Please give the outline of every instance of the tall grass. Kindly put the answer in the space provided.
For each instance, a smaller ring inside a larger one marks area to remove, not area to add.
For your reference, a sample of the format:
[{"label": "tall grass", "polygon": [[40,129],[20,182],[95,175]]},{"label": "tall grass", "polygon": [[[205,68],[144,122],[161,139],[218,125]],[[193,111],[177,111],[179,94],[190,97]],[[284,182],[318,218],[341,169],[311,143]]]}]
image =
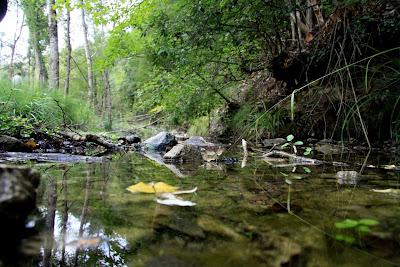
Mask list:
[{"label": "tall grass", "polygon": [[22,81],[17,84],[12,84],[12,82],[6,79],[0,79],[0,133],[5,134],[19,135],[26,134],[35,129],[41,128],[50,130],[65,126],[85,130],[96,126],[96,118],[94,113],[86,103],[86,101],[63,96],[60,92],[56,91],[49,92],[46,88],[36,88],[32,86],[26,81]]}]

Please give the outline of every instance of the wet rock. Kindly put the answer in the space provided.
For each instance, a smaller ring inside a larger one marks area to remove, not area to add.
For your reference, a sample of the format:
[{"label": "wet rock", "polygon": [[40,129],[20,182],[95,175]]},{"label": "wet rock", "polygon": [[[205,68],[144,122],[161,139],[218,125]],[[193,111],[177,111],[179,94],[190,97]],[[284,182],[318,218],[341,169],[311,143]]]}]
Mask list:
[{"label": "wet rock", "polygon": [[4,135],[0,135],[0,150],[7,151],[23,151],[24,149],[24,144],[19,140],[13,137]]},{"label": "wet rock", "polygon": [[175,136],[170,133],[166,132],[161,132],[156,135],[144,141],[144,143],[147,149],[160,151],[164,151],[172,147],[177,144],[177,142],[175,138]]},{"label": "wet rock", "polygon": [[271,147],[280,145],[286,142],[287,141],[283,138],[276,138],[272,139],[266,139],[262,141],[262,144],[266,147]]},{"label": "wet rock", "polygon": [[212,143],[208,142],[202,137],[198,136],[194,136],[185,141],[183,144],[179,144],[173,147],[169,152],[164,155],[164,159],[174,160],[189,161],[200,161],[204,160],[208,162],[217,160],[224,150],[223,148]]},{"label": "wet rock", "polygon": [[141,138],[137,135],[135,134],[131,134],[126,136],[125,136],[118,139],[118,144],[122,145],[126,145],[139,143],[141,142]]},{"label": "wet rock", "polygon": [[337,183],[343,185],[357,185],[361,178],[361,175],[356,171],[340,171],[336,173]]},{"label": "wet rock", "polygon": [[339,154],[348,151],[348,149],[347,148],[340,145],[330,144],[326,143],[321,145],[319,141],[315,147],[315,150],[321,152],[321,153],[330,155],[333,154]]},{"label": "wet rock", "polygon": [[186,139],[185,144],[188,145],[198,147],[208,147],[215,146],[214,144],[206,141],[203,137],[199,136],[192,136],[194,137],[190,137],[187,141]]},{"label": "wet rock", "polygon": [[2,239],[4,236],[15,235],[19,232],[17,231],[12,231],[9,229],[19,229],[24,227],[26,218],[30,212],[32,212],[36,204],[36,190],[39,184],[40,178],[40,174],[37,172],[29,168],[17,167],[12,167],[4,165],[0,165],[0,229]]}]

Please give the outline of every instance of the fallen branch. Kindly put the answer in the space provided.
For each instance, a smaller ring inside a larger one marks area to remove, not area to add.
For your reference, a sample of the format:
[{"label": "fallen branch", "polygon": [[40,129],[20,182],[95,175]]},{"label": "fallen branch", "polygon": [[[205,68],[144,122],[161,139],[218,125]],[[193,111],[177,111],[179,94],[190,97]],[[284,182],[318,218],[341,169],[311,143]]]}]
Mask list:
[{"label": "fallen branch", "polygon": [[285,158],[289,158],[293,160],[293,163],[302,164],[313,165],[317,165],[322,164],[325,162],[316,159],[308,158],[285,152],[281,151],[273,150],[263,155],[264,157],[277,156],[283,157]]}]

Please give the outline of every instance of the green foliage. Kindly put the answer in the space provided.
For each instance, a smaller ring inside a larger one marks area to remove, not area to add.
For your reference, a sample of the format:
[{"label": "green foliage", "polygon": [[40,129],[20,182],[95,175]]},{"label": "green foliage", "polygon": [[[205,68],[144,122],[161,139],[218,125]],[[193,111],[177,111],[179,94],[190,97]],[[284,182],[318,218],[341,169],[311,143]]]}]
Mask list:
[{"label": "green foliage", "polygon": [[207,136],[209,132],[209,117],[207,116],[203,116],[193,120],[188,130],[188,134],[193,136],[197,135],[202,136]]},{"label": "green foliage", "polygon": [[335,227],[340,230],[345,231],[341,234],[337,234],[335,238],[339,241],[342,241],[349,244],[353,244],[356,240],[356,236],[360,236],[365,235],[370,233],[371,231],[370,227],[376,226],[379,225],[379,222],[373,219],[365,218],[363,219],[358,220],[350,219],[346,219],[342,221],[338,222],[335,223]]},{"label": "green foliage", "polygon": [[274,135],[280,128],[283,124],[284,114],[279,110],[266,114],[253,108],[248,104],[244,104],[238,111],[233,114],[230,124],[230,128],[242,134],[244,138],[249,140],[258,138],[270,135]]},{"label": "green foliage", "polygon": [[[294,138],[295,138],[294,135],[291,134],[286,137],[287,142],[280,146],[283,149],[289,146],[293,149],[294,153],[297,154],[297,148],[298,146],[302,146],[304,145],[303,141],[295,141]],[[304,150],[303,155],[308,155],[311,153],[312,149],[311,147],[305,147]],[[303,170],[306,172],[307,173],[311,172],[308,168]]]},{"label": "green foliage", "polygon": [[93,127],[95,122],[94,115],[90,110],[84,101],[62,96],[56,92],[48,92],[45,90],[37,88],[32,88],[26,81],[13,87],[9,81],[5,80],[0,80],[0,133],[10,135],[27,137],[35,130],[39,129],[50,130],[55,129],[63,125],[76,128]]}]

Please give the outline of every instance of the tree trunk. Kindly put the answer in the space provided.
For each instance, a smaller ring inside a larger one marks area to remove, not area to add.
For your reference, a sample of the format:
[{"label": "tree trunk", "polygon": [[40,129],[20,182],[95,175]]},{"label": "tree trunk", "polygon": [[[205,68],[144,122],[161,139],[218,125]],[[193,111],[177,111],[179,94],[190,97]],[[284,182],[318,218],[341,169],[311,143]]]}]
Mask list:
[{"label": "tree trunk", "polygon": [[104,98],[103,96],[104,102],[104,116],[106,129],[112,129],[112,98],[110,81],[109,76],[109,71],[107,68],[104,72],[103,76],[104,84]]},{"label": "tree trunk", "polygon": [[66,55],[66,75],[64,87],[64,91],[65,95],[68,95],[69,93],[70,73],[71,71],[71,57],[72,51],[70,39],[70,22],[71,18],[70,14],[70,10],[69,2],[65,0],[66,8],[66,22],[65,37],[67,54]]},{"label": "tree trunk", "polygon": [[[90,103],[93,108],[94,106],[94,80],[93,75],[92,58],[91,58],[89,42],[88,37],[88,30],[85,18],[85,11],[83,7],[81,9],[82,25],[84,37],[84,45],[85,53],[87,64],[87,78],[88,94],[88,98]],[[81,4],[83,5],[83,1],[81,0]]]},{"label": "tree trunk", "polygon": [[58,37],[58,33],[57,24],[56,11],[53,7],[55,4],[55,0],[49,0],[48,12],[49,28],[50,51],[49,60],[49,89],[53,90],[57,90],[59,87],[59,60]]},{"label": "tree trunk", "polygon": [[47,79],[47,74],[45,66],[41,48],[39,42],[38,37],[36,32],[30,30],[31,37],[33,50],[34,50],[35,64],[35,80],[39,82],[40,85],[44,85]]},{"label": "tree trunk", "polygon": [[[22,30],[24,26],[25,16],[26,15],[23,15],[21,25],[19,29],[19,31],[17,34],[17,30],[14,34],[13,42],[11,45],[11,52],[9,68],[9,77],[10,81],[13,77],[14,75],[14,60],[16,45],[21,36]],[[18,26],[18,18],[19,13],[18,10],[20,9],[17,9],[17,25],[15,26]]]}]

